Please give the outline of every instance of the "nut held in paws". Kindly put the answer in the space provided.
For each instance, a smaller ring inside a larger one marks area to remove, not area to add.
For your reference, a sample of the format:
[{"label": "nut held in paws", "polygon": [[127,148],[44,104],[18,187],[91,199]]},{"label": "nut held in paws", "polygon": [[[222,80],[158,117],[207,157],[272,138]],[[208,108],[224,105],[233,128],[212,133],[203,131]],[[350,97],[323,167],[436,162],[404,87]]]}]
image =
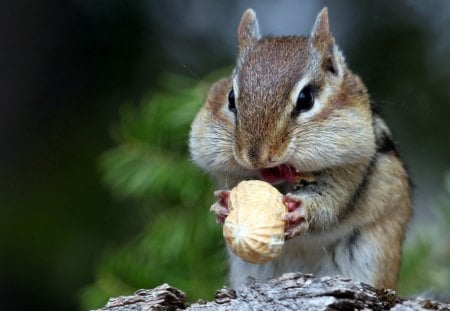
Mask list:
[{"label": "nut held in paws", "polygon": [[281,253],[284,242],[285,225],[284,220],[284,216],[287,212],[286,207],[282,201],[282,194],[275,188],[268,183],[257,180],[241,181],[230,193],[229,208],[230,212],[224,223],[223,232],[226,242],[232,252],[247,262],[256,263],[266,263],[278,257]]}]

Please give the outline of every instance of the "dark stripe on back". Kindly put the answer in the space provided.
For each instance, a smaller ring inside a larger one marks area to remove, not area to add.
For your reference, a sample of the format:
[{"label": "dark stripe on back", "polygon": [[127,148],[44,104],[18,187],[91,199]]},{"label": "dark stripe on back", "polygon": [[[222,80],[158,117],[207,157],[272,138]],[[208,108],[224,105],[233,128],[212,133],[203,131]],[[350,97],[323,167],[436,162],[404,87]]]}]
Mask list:
[{"label": "dark stripe on back", "polygon": [[[384,131],[383,130],[380,136],[376,135],[376,152],[379,153],[386,153],[393,152],[397,157],[398,155],[397,148],[390,134]],[[383,119],[380,113],[380,112],[373,102],[371,101],[370,103],[372,112],[373,124],[375,133],[377,132],[376,129],[376,125],[375,121],[378,119],[382,121],[384,124],[384,117]]]},{"label": "dark stripe on back", "polygon": [[361,235],[361,233],[359,229],[357,228],[350,234],[346,242],[346,249],[350,250],[349,251],[349,258],[352,263],[354,260],[354,250],[357,248],[358,240]]},{"label": "dark stripe on back", "polygon": [[374,101],[370,100],[369,104],[370,106],[370,110],[371,108],[372,114],[373,116],[377,116],[380,115],[379,109],[378,108],[375,104]]},{"label": "dark stripe on back", "polygon": [[345,209],[341,212],[339,216],[340,220],[344,219],[346,216],[353,212],[355,206],[358,200],[366,190],[369,181],[373,173],[376,163],[377,159],[377,155],[375,155],[371,160],[366,169],[364,173],[363,178],[351,197],[350,198],[347,204]]},{"label": "dark stripe on back", "polygon": [[377,153],[387,153],[392,152],[397,156],[398,156],[398,152],[395,144],[391,137],[386,133],[383,133],[382,136],[377,139]]},{"label": "dark stripe on back", "polygon": [[330,245],[329,250],[331,253],[331,259],[333,264],[337,270],[341,273],[342,273],[342,271],[336,260],[336,254],[337,248],[336,250],[339,241],[335,241],[334,243]]}]

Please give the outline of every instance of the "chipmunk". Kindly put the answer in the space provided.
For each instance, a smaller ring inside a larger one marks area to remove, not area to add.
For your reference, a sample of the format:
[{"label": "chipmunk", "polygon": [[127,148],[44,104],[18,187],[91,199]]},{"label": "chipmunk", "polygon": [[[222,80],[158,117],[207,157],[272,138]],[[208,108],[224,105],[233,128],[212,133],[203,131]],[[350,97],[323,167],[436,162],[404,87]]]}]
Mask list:
[{"label": "chipmunk", "polygon": [[328,12],[324,7],[317,17],[310,36],[260,36],[258,20],[252,8],[245,11],[238,27],[239,52],[235,68],[230,76],[215,83],[211,88],[204,104],[192,124],[189,142],[191,157],[196,164],[212,175],[221,191],[217,191],[218,201],[212,208],[216,213],[218,222],[222,223],[228,214],[227,201],[229,190],[242,180],[262,179],[276,186],[284,195],[284,202],[289,210],[286,216],[286,242],[282,255],[268,264],[251,264],[230,253],[230,286],[236,287],[244,283],[249,275],[257,279],[276,277],[286,272],[310,273],[320,276],[342,275],[381,288],[395,288],[401,261],[401,249],[412,208],[409,178],[396,150],[390,131],[381,117],[377,114],[361,79],[350,71],[329,29]]}]

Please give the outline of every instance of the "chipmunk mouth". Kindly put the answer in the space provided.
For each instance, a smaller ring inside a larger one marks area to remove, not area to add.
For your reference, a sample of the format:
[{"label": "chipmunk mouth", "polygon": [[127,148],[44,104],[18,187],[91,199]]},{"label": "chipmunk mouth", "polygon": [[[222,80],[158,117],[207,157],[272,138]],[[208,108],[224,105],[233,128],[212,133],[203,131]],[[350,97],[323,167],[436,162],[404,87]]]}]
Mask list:
[{"label": "chipmunk mouth", "polygon": [[287,183],[294,184],[298,182],[302,177],[303,175],[296,170],[292,165],[288,164],[282,164],[277,166],[268,168],[261,169],[259,172],[260,178],[264,181],[274,185],[287,182]]},{"label": "chipmunk mouth", "polygon": [[290,192],[293,193],[302,189],[309,186],[317,183],[317,177],[320,172],[302,172],[298,171],[295,167],[289,164],[285,163],[274,167],[266,168],[259,170],[259,175],[260,179],[264,181],[269,183],[279,190],[281,193],[286,194]]}]

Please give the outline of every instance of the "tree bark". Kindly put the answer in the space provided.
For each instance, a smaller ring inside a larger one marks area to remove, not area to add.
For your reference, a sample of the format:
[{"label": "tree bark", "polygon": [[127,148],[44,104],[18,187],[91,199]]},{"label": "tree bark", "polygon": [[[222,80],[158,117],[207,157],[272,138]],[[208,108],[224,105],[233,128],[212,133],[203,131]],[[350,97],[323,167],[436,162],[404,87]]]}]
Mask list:
[{"label": "tree bark", "polygon": [[184,292],[167,284],[162,285],[150,290],[138,290],[133,295],[111,298],[105,307],[99,310],[115,311],[158,310],[195,310],[199,311],[216,310],[314,310],[393,310],[397,311],[404,310],[450,310],[450,304],[418,298],[412,299],[403,299],[397,296],[394,290],[376,289],[366,284],[339,277],[326,277],[318,278],[308,275],[297,273],[289,273],[277,278],[264,281],[257,281],[250,278],[246,284],[235,290],[224,287],[217,291],[214,301],[201,301],[188,305]]}]

